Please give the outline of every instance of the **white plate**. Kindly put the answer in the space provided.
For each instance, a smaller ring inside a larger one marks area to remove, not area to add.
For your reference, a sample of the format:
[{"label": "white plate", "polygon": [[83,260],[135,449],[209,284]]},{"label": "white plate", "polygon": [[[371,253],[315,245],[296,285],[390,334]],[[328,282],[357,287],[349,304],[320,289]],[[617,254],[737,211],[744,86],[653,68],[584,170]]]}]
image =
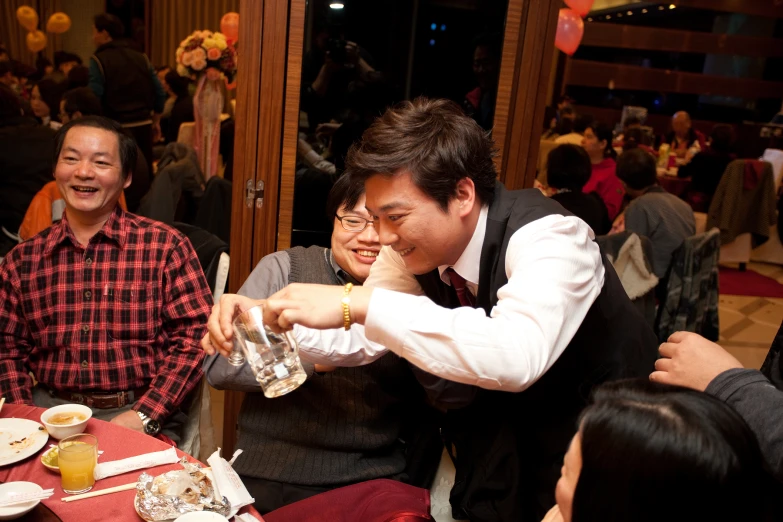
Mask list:
[{"label": "white plate", "polygon": [[[11,482],[0,485],[0,500],[5,500],[11,493],[30,493],[44,491],[41,487],[35,483],[22,481],[18,482]],[[12,520],[20,517],[27,513],[40,503],[40,500],[31,500],[31,501],[12,506],[0,507],[0,520]]]},{"label": "white plate", "polygon": [[49,437],[48,433],[40,423],[31,420],[19,418],[2,418],[0,422],[0,466],[15,463],[35,454],[45,445]]}]

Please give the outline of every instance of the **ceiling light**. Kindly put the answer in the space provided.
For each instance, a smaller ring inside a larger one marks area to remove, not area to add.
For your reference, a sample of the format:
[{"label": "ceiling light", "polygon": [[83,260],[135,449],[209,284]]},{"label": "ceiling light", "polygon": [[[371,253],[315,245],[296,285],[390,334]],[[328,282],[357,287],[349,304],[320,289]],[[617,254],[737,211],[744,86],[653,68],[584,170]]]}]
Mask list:
[{"label": "ceiling light", "polygon": [[658,10],[662,10],[661,11],[665,9],[665,7],[664,6],[660,6],[659,5]]},{"label": "ceiling light", "polygon": [[676,6],[674,4],[670,4],[669,7],[670,10],[675,9]]},{"label": "ceiling light", "polygon": [[628,11],[626,14],[629,16],[632,16],[633,14],[633,12],[632,11]]},{"label": "ceiling light", "polygon": [[329,4],[329,8],[338,10],[344,8],[344,4],[341,2],[333,2]]},{"label": "ceiling light", "polygon": [[612,19],[611,18],[611,15],[607,15],[606,18],[608,20]]},{"label": "ceiling light", "polygon": [[588,23],[589,22],[591,22],[594,20],[592,19],[594,18],[591,17],[587,18]]},{"label": "ceiling light", "polygon": [[645,14],[649,11],[646,9],[642,9],[641,13],[644,14]]}]

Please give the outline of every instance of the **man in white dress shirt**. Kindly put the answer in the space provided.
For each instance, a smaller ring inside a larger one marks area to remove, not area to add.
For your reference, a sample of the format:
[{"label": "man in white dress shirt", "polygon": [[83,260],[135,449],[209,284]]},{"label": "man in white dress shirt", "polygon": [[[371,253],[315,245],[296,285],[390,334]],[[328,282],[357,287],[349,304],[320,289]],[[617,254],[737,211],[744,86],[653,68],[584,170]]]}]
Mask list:
[{"label": "man in white dress shirt", "polygon": [[[293,328],[304,357],[319,364],[364,365],[390,350],[411,362],[433,401],[448,411],[443,431],[449,447],[456,449],[457,477],[451,500],[455,513],[477,521],[539,521],[554,502],[554,488],[564,454],[593,387],[608,380],[650,374],[658,347],[654,333],[631,304],[610,264],[604,260],[590,227],[535,189],[509,192],[496,182],[492,141],[480,127],[449,101],[420,99],[389,110],[373,124],[347,158],[347,170],[355,181],[366,183],[366,207],[371,214],[383,248],[364,286],[342,288],[317,285],[291,285],[264,301],[266,323],[282,329]],[[207,352],[228,354],[231,348],[231,320],[236,313],[259,302],[230,294],[215,306],[202,345]]]}]

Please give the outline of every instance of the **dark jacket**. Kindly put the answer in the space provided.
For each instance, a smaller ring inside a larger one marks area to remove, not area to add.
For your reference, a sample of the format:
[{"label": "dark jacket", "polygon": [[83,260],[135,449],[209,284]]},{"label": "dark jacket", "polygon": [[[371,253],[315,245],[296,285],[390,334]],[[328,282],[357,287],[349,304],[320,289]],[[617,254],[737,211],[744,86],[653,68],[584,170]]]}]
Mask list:
[{"label": "dark jacket", "polygon": [[93,56],[104,79],[104,91],[102,99],[103,110],[105,115],[121,123],[128,123],[148,120],[154,108],[156,95],[154,83],[150,76],[150,63],[145,55],[133,49],[128,41],[119,41],[115,40],[99,46]]},{"label": "dark jacket", "polygon": [[52,179],[53,167],[54,141],[55,132],[48,127],[42,126],[31,118],[20,116],[0,120],[0,225],[15,234],[19,229],[27,209],[34,196]]},{"label": "dark jacket", "polygon": [[715,192],[720,181],[729,163],[734,159],[734,155],[718,151],[717,152],[710,148],[695,155],[689,163],[680,167],[677,172],[678,178],[690,177],[692,181],[690,190],[702,193],[707,195],[711,198]]},{"label": "dark jacket", "polygon": [[177,97],[172,108],[167,127],[165,139],[167,143],[176,142],[178,137],[179,129],[182,123],[195,121],[194,113],[193,98],[190,96],[185,96],[181,97]]},{"label": "dark jacket", "polygon": [[568,211],[586,222],[594,232],[596,236],[607,234],[611,228],[611,224],[606,206],[596,192],[592,192],[587,194],[580,192],[562,192],[552,196],[552,199],[558,202]]},{"label": "dark jacket", "polygon": [[[514,393],[491,391],[446,381],[441,390],[452,388],[455,395],[471,398],[473,403],[463,408],[449,410],[442,431],[446,440],[456,448],[456,477],[450,500],[456,515],[467,516],[473,521],[505,521],[538,522],[554,503],[554,490],[565,453],[577,427],[579,414],[587,404],[593,388],[608,380],[646,375],[652,370],[658,343],[652,330],[629,300],[613,268],[604,258],[605,277],[603,288],[569,344],[550,370],[524,392]],[[481,256],[477,303],[488,314],[498,301],[497,291],[507,283],[505,260],[508,243],[515,232],[529,223],[553,214],[570,215],[560,205],[533,189],[509,192],[498,183],[489,211]],[[460,306],[455,290],[442,282],[437,269],[417,278],[427,296],[442,307],[455,308]],[[430,391],[432,375],[416,369],[417,377]]]}]

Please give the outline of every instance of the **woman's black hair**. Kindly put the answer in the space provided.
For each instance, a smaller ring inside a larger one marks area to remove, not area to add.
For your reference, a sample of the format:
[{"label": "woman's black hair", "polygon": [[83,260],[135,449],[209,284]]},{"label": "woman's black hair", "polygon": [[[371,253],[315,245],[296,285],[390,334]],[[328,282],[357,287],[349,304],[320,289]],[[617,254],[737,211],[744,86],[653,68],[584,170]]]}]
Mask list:
[{"label": "woman's black hair", "polygon": [[52,120],[59,121],[59,117],[60,101],[64,91],[64,85],[51,79],[43,79],[36,84],[40,94],[41,99],[48,107],[50,111],[50,117]]},{"label": "woman's black hair", "polygon": [[765,499],[775,485],[766,473],[757,440],[742,418],[728,405],[704,393],[653,383],[646,379],[613,382],[597,389],[592,405],[583,413],[580,425],[582,466],[573,499],[572,522],[690,522],[696,520],[757,522],[764,519]]},{"label": "woman's black hair", "polygon": [[177,98],[187,98],[189,95],[189,88],[190,79],[180,75],[175,70],[170,70],[164,77],[167,84]]},{"label": "woman's black hair", "polygon": [[551,150],[547,159],[547,183],[552,187],[558,189],[567,189],[573,192],[580,192],[591,176],[592,168],[589,156],[582,146],[571,144],[562,144]]},{"label": "woman's black hair", "polygon": [[588,127],[591,128],[598,141],[606,141],[606,145],[604,151],[604,157],[615,159],[617,158],[617,154],[613,147],[613,129],[607,124],[599,121],[595,121]]}]

